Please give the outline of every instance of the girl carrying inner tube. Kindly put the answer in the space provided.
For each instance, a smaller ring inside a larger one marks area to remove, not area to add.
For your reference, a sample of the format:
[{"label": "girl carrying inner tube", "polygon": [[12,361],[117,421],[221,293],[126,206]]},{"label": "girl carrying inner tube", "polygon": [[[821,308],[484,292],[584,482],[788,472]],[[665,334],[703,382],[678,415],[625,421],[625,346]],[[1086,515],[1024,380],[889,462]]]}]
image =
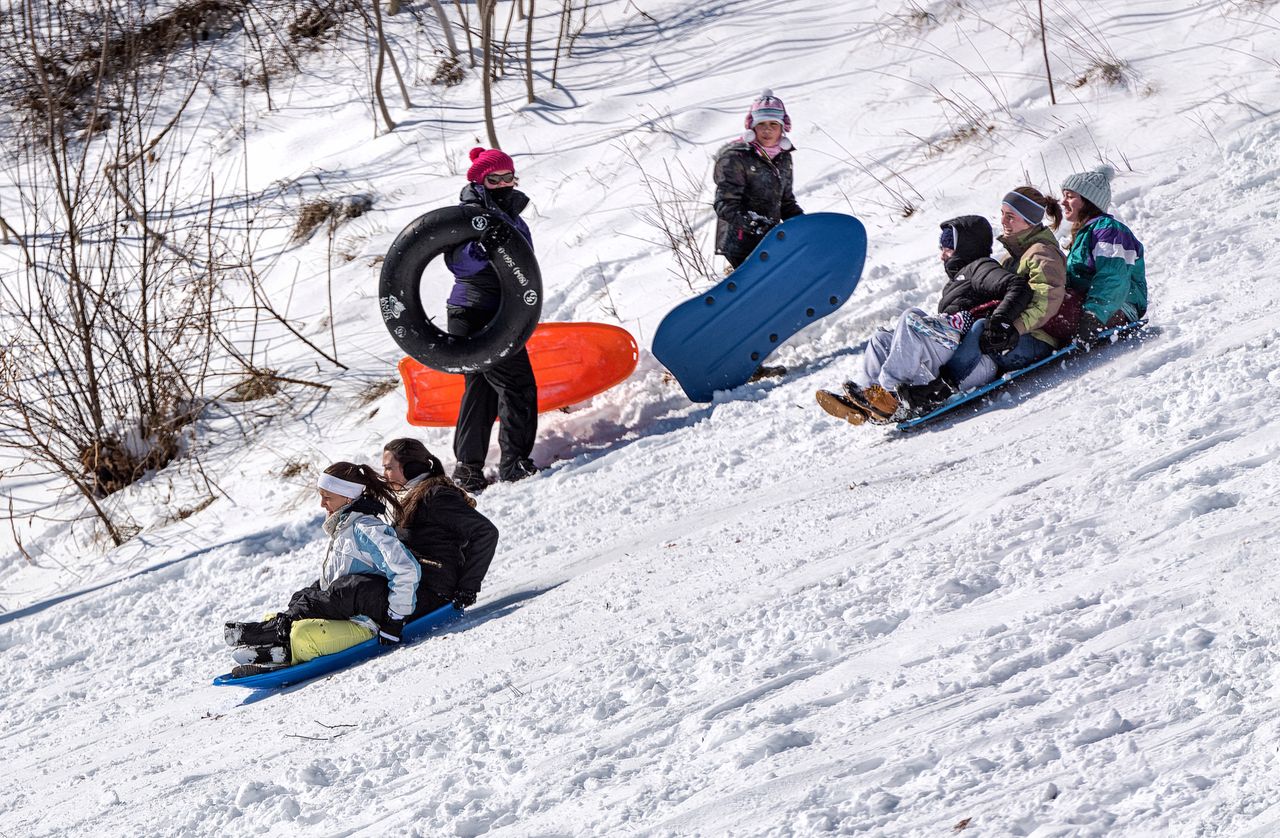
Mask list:
[{"label": "girl carrying inner tube", "polygon": [[[523,348],[480,373],[467,373],[454,438],[455,467],[452,478],[466,491],[476,495],[489,485],[483,471],[494,421],[499,418],[499,480],[512,482],[536,474],[538,470],[530,458],[537,432],[537,387],[527,351]],[[507,242],[511,235],[521,235],[532,247],[531,232],[520,215],[530,201],[517,187],[513,158],[500,150],[473,148],[461,203],[481,206],[503,223],[489,224],[479,241],[465,242],[446,254],[445,264],[457,280],[447,301],[448,330],[452,335],[467,336],[483,330],[497,311],[501,297],[499,280],[489,261],[490,251]]]},{"label": "girl carrying inner tube", "polygon": [[370,466],[338,461],[327,468],[317,481],[321,506],[329,514],[322,526],[330,538],[317,581],[293,594],[287,608],[259,622],[226,622],[223,634],[229,645],[238,647],[232,655],[239,665],[232,670],[232,677],[243,677],[336,653],[376,636],[383,645],[399,644],[406,618],[416,613],[420,565],[396,536],[395,530],[380,518],[389,508],[398,514],[400,506],[390,486]]}]

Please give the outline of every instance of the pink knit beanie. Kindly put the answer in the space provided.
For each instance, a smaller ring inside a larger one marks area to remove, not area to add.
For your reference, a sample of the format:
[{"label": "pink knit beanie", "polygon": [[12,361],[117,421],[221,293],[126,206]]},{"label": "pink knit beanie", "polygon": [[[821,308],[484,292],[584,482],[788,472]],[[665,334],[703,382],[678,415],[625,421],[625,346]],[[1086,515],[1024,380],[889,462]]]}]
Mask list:
[{"label": "pink knit beanie", "polygon": [[499,149],[487,149],[476,147],[470,151],[470,158],[473,162],[467,173],[467,178],[469,182],[478,184],[483,182],[486,175],[497,171],[509,170],[515,172],[515,166],[511,157]]},{"label": "pink knit beanie", "polygon": [[790,118],[781,99],[777,98],[770,89],[764,89],[761,94],[751,105],[745,120],[745,127],[750,130],[759,122],[772,121],[780,123],[785,131],[789,132],[792,126]]}]

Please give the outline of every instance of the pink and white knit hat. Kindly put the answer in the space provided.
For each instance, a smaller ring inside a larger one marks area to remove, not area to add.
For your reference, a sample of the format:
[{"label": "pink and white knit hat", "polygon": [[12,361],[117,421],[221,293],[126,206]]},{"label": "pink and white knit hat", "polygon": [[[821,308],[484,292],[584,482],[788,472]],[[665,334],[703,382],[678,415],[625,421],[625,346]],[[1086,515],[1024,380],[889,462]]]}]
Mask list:
[{"label": "pink and white knit hat", "polygon": [[745,128],[752,129],[757,122],[773,121],[782,124],[784,131],[790,131],[792,126],[790,118],[781,99],[777,98],[770,89],[764,89],[761,94],[751,105],[745,120]]}]

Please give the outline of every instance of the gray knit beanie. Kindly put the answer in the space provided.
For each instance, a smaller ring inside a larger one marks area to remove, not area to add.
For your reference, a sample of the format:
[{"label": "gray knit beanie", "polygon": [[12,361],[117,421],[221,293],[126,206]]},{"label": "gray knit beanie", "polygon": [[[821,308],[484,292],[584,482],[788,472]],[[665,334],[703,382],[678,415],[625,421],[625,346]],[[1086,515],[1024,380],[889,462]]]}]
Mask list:
[{"label": "gray knit beanie", "polygon": [[1087,200],[1100,210],[1106,212],[1111,200],[1111,190],[1110,183],[1115,173],[1113,168],[1105,164],[1095,169],[1087,172],[1072,174],[1065,178],[1061,185],[1061,189],[1073,191]]}]

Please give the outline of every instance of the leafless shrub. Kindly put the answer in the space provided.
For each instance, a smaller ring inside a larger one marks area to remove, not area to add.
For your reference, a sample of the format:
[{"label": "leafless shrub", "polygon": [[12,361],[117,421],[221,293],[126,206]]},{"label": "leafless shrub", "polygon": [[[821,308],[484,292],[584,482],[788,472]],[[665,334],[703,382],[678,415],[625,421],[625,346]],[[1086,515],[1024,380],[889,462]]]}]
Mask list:
[{"label": "leafless shrub", "polygon": [[465,79],[465,72],[460,61],[454,56],[445,56],[437,67],[430,81],[434,85],[449,87],[461,84]]},{"label": "leafless shrub", "polygon": [[212,495],[207,495],[195,504],[179,508],[175,515],[176,520],[184,520],[202,511],[213,503],[217,499]]},{"label": "leafless shrub", "polygon": [[347,8],[348,4],[344,2],[314,2],[301,12],[288,26],[286,30],[289,39],[293,44],[312,49],[317,48],[336,35],[343,21],[343,13]]},{"label": "leafless shrub", "polygon": [[317,228],[328,223],[330,232],[336,229],[342,222],[362,216],[373,207],[373,198],[366,194],[357,194],[334,199],[321,198],[305,202],[300,209],[298,219],[291,234],[291,242],[297,243],[307,240]]},{"label": "leafless shrub", "polygon": [[662,174],[656,175],[646,170],[634,147],[625,146],[624,150],[638,171],[647,200],[637,216],[660,233],[660,244],[670,251],[676,263],[672,273],[682,279],[691,291],[698,291],[718,281],[719,277],[712,263],[704,234],[699,231],[707,203],[702,197],[705,186],[703,180],[691,174],[681,162],[674,173],[670,161],[664,161]]},{"label": "leafless shrub", "polygon": [[[153,18],[133,19],[130,9],[105,4],[90,11],[80,10],[67,4],[52,4],[42,13],[34,5],[24,6],[1,38],[6,54],[25,53],[12,66],[20,71],[7,78],[8,96],[35,118],[56,107],[63,121],[86,136],[107,128],[107,114],[93,107],[92,92],[124,73],[136,73],[151,62],[197,43],[221,38],[238,27],[244,0],[188,0]],[[24,18],[45,26],[39,52],[33,52],[32,42],[20,39],[14,21]]]},{"label": "leafless shrub", "polygon": [[395,377],[387,377],[370,383],[363,388],[356,398],[356,405],[362,407],[372,403],[395,390],[400,384],[400,380]]},{"label": "leafless shrub", "polygon": [[286,462],[276,472],[282,479],[292,479],[312,471],[313,467],[310,462],[304,459],[294,459]]},{"label": "leafless shrub", "polygon": [[224,399],[229,402],[244,402],[255,401],[277,395],[281,389],[278,377],[273,370],[252,370],[249,376],[236,384]]},{"label": "leafless shrub", "polygon": [[[872,204],[891,211],[900,217],[908,218],[914,215],[923,196],[900,172],[890,169],[883,175],[875,173],[863,162],[861,155],[855,155],[836,138],[819,126],[818,131],[826,136],[830,141],[845,154],[844,163],[861,171],[876,183],[879,188],[888,195],[889,201],[871,199]],[[846,195],[851,214],[858,214]]]},{"label": "leafless shrub", "polygon": [[1133,75],[1128,62],[1112,57],[1108,58],[1094,57],[1079,76],[1075,78],[1071,85],[1074,89],[1093,83],[1100,83],[1113,87],[1125,87]]}]

